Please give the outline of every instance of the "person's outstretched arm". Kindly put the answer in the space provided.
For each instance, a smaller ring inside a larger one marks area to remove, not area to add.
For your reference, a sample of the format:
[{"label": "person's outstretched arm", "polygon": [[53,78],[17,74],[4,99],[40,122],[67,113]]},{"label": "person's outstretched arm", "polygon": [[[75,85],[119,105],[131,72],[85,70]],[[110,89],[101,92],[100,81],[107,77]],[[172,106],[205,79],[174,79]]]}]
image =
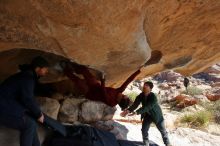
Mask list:
[{"label": "person's outstretched arm", "polygon": [[120,115],[123,117],[125,117],[128,113],[132,113],[139,105],[141,102],[141,96],[140,95],[142,94],[139,94],[136,98],[133,104],[127,109],[123,111]]},{"label": "person's outstretched arm", "polygon": [[143,107],[139,108],[136,112],[137,114],[141,114],[146,113],[152,109],[157,103],[157,99],[155,94],[153,93],[149,98],[148,102],[147,102],[145,107]]},{"label": "person's outstretched arm", "polygon": [[136,98],[134,102],[127,110],[129,110],[129,112],[132,112],[140,105],[141,101],[141,96],[140,95],[142,94],[139,94]]},{"label": "person's outstretched arm", "polygon": [[127,88],[128,84],[132,82],[139,73],[140,75],[141,70],[140,72],[140,69],[138,70],[131,75],[118,89],[117,87],[118,92],[122,92],[121,93]]}]

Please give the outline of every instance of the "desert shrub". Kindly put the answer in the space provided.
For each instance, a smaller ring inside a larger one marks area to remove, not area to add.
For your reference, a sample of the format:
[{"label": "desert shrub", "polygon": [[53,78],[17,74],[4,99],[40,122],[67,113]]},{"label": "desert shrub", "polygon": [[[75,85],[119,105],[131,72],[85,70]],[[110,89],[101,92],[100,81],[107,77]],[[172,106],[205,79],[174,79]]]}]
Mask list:
[{"label": "desert shrub", "polygon": [[135,92],[132,92],[126,95],[130,98],[130,100],[134,101],[139,94]]},{"label": "desert shrub", "polygon": [[214,122],[217,122],[215,123],[220,124],[220,100],[217,101],[209,103],[203,103],[202,105],[205,109],[211,113],[214,120]]},{"label": "desert shrub", "polygon": [[192,114],[187,114],[182,117],[181,118],[181,123],[186,123],[191,127],[203,127],[207,125],[211,120],[212,118],[212,114],[208,111],[199,111],[199,112]]},{"label": "desert shrub", "polygon": [[181,93],[186,94],[193,96],[196,95],[201,95],[203,91],[202,90],[202,89],[192,86],[190,86],[187,88],[187,92],[186,90]]}]

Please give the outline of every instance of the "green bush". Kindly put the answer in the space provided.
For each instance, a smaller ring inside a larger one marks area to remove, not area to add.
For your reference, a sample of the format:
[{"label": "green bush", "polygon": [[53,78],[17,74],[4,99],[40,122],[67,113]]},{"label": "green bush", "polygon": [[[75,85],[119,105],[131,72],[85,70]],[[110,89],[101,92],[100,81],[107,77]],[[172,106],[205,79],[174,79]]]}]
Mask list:
[{"label": "green bush", "polygon": [[207,103],[203,103],[202,105],[205,109],[211,113],[214,120],[217,124],[220,124],[220,100],[213,102],[209,104]]},{"label": "green bush", "polygon": [[132,92],[126,95],[130,98],[130,100],[134,102],[134,101],[139,94],[135,92]]},{"label": "green bush", "polygon": [[[187,91],[186,90],[182,92],[183,94],[187,94],[192,96],[194,96],[194,95],[201,95],[203,91],[202,91],[202,89],[195,87],[190,86],[187,88]],[[187,92],[187,91],[189,91]]]},{"label": "green bush", "polygon": [[195,120],[194,119],[193,115],[185,115],[181,118],[181,122],[184,123],[190,123]]},{"label": "green bush", "polygon": [[201,111],[199,112],[198,112],[194,114],[187,114],[182,117],[180,121],[183,123],[187,123],[190,127],[203,127],[207,125],[210,121],[212,117],[212,114],[208,111]]}]

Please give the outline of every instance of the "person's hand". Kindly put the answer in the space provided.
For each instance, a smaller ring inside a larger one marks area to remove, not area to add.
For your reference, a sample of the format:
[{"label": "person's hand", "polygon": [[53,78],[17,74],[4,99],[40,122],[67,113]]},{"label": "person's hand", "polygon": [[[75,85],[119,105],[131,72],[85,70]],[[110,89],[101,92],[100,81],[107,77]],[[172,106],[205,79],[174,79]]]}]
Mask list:
[{"label": "person's hand", "polygon": [[39,119],[38,117],[38,122],[43,123],[44,123],[44,116],[43,113]]},{"label": "person's hand", "polygon": [[120,113],[120,116],[124,117],[130,112],[128,110],[124,110],[124,111]]}]

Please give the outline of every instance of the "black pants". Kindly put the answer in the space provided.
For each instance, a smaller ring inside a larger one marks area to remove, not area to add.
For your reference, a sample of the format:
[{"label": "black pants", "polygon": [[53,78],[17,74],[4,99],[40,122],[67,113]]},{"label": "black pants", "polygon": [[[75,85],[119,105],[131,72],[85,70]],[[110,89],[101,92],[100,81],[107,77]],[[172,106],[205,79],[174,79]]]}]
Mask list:
[{"label": "black pants", "polygon": [[[149,142],[148,133],[150,126],[150,125],[153,121],[151,117],[149,116],[145,116],[142,124],[142,131],[143,141],[145,142]],[[156,126],[160,132],[162,136],[164,144],[166,145],[170,144],[167,131],[166,132],[164,121],[162,121],[158,123],[157,122]]]},{"label": "black pants", "polygon": [[20,146],[40,146],[40,144],[37,133],[37,124],[33,119],[26,115],[22,117],[16,117],[12,116],[0,115],[0,124],[9,128],[12,128],[20,131]]}]

